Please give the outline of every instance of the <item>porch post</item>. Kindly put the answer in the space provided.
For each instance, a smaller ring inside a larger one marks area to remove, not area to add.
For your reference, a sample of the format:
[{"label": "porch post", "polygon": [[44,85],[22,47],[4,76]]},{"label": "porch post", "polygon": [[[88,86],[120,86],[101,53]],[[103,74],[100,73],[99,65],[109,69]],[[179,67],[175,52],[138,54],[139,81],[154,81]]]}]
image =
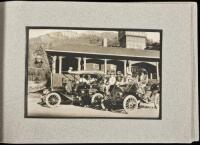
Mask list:
[{"label": "porch post", "polygon": [[153,79],[152,73],[150,73],[150,79]]},{"label": "porch post", "polygon": [[56,73],[56,62],[57,56],[52,56],[53,60],[52,61],[52,73]]},{"label": "porch post", "polygon": [[128,75],[127,74],[127,60],[124,60],[124,76]]},{"label": "porch post", "polygon": [[107,59],[104,59],[104,73],[107,74]]},{"label": "porch post", "polygon": [[82,70],[81,69],[81,57],[76,57],[76,58],[78,61],[78,71]]},{"label": "porch post", "polygon": [[63,56],[59,56],[59,74],[63,73],[62,72],[62,62]]},{"label": "porch post", "polygon": [[87,58],[85,57],[83,58],[84,64],[84,70],[86,70],[86,65],[87,61],[86,63]]},{"label": "porch post", "polygon": [[157,74],[157,80],[160,80],[159,75],[159,62],[156,62],[156,66]]},{"label": "porch post", "polygon": [[131,70],[132,63],[131,60],[128,60],[128,66],[130,72]]}]

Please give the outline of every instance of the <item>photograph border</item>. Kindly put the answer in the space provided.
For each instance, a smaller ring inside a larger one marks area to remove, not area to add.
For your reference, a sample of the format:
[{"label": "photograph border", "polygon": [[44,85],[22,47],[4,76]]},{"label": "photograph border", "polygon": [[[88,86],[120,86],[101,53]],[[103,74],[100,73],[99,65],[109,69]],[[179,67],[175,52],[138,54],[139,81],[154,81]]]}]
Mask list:
[{"label": "photograph border", "polygon": [[[46,26],[25,26],[25,34],[26,32],[25,41],[25,82],[24,103],[24,118],[32,118],[54,119],[137,119],[156,120],[162,120],[162,79],[162,51],[163,45],[162,47],[163,41],[163,30],[161,29],[147,29],[123,28],[104,28],[86,27],[64,27]],[[29,51],[29,30],[31,29],[51,29],[74,30],[92,30],[113,31],[117,31],[121,30],[130,31],[151,32],[159,32],[160,34],[160,61],[159,65],[160,71],[159,69],[160,79],[160,104],[159,116],[158,118],[152,117],[52,117],[32,116],[28,116],[28,61],[29,55],[28,57]]]}]

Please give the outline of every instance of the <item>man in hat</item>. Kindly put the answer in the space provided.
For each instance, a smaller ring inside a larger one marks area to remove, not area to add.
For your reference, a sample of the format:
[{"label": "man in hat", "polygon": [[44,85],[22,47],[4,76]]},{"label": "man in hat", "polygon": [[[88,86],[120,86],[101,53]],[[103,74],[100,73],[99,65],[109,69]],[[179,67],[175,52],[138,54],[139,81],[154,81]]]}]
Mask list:
[{"label": "man in hat", "polygon": [[127,84],[132,83],[130,84],[134,83],[138,84],[138,81],[139,77],[137,72],[131,73],[133,72],[127,72],[126,81]]},{"label": "man in hat", "polygon": [[110,77],[108,81],[108,83],[110,86],[115,84],[116,82],[116,80],[114,72],[111,72]]},{"label": "man in hat", "polygon": [[132,73],[129,71],[127,71],[126,82],[127,83],[129,83],[133,81]]},{"label": "man in hat", "polygon": [[146,86],[146,85],[148,82],[148,71],[147,73],[146,69],[141,69],[139,79],[139,83],[141,83],[141,84]]},{"label": "man in hat", "polygon": [[124,83],[124,79],[123,75],[121,71],[117,71],[116,81],[116,85],[123,85]]},{"label": "man in hat", "polygon": [[113,85],[114,86],[116,82],[116,78],[114,72],[112,72],[111,71],[110,76],[108,80],[108,81],[105,86],[106,92],[106,94],[109,94],[110,87],[111,89]]},{"label": "man in hat", "polygon": [[71,67],[70,66],[68,71],[65,75],[64,74],[65,78],[63,78],[63,83],[65,87],[65,89],[68,94],[72,93],[72,89],[75,85],[76,82],[74,82],[74,77],[69,73],[74,69]]},{"label": "man in hat", "polygon": [[69,67],[68,72],[68,73],[72,72],[73,68],[74,67]]},{"label": "man in hat", "polygon": [[148,71],[147,73],[146,69],[141,69],[139,75],[139,82],[138,83],[139,87],[139,91],[141,94],[145,94],[145,88],[148,82]]}]

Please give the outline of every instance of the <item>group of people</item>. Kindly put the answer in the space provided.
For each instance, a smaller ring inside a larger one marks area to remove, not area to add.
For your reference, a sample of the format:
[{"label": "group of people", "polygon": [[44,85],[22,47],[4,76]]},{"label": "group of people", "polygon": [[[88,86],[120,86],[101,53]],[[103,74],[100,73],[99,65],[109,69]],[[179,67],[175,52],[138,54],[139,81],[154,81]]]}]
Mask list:
[{"label": "group of people", "polygon": [[137,84],[139,88],[138,90],[141,94],[145,94],[145,88],[148,82],[148,74],[146,70],[144,69],[142,69],[138,72],[133,73],[131,72],[127,72],[127,74],[128,75],[124,76],[121,71],[117,71],[117,72],[116,76],[115,73],[112,72],[108,75],[106,80],[105,81],[106,92],[109,93],[109,90],[111,86],[116,85],[121,86],[119,85],[133,84]]},{"label": "group of people", "polygon": [[[138,85],[139,87],[139,92],[142,94],[146,93],[145,92],[145,86],[147,85],[148,81],[148,74],[146,70],[145,69],[141,69],[141,71],[133,73],[128,71],[126,76],[123,75],[121,71],[117,71],[117,73],[111,72],[111,73],[106,75],[103,79],[103,86],[108,94],[110,91],[111,86],[117,85],[118,86],[129,84],[133,84],[134,83]],[[89,85],[98,80],[97,78],[93,77],[90,76],[92,75],[85,75],[81,74],[79,79],[76,83],[76,84],[85,83]],[[101,82],[96,82],[99,83]]]},{"label": "group of people", "polygon": [[80,78],[79,79],[76,83],[78,84],[81,83],[85,83],[89,85],[98,80],[96,79],[98,78],[93,77],[90,75],[88,75],[80,74]]},{"label": "group of people", "polygon": [[[101,81],[102,84],[106,91],[106,93],[109,93],[110,91],[111,86],[117,85],[118,86],[129,84],[133,84],[133,83],[137,84],[139,89],[138,90],[141,94],[145,94],[145,88],[148,82],[148,72],[144,69],[140,69],[140,71],[136,72],[127,71],[127,75],[125,77],[121,71],[117,71],[116,75],[114,71],[106,75]],[[79,84],[85,84],[83,83],[90,85],[95,82],[100,84],[99,79],[96,77],[89,74],[80,74],[80,78],[74,83]],[[66,89],[70,92],[72,87],[68,84]],[[73,70],[71,69],[73,68],[69,69],[69,73]],[[70,86],[70,90],[69,88]]]}]

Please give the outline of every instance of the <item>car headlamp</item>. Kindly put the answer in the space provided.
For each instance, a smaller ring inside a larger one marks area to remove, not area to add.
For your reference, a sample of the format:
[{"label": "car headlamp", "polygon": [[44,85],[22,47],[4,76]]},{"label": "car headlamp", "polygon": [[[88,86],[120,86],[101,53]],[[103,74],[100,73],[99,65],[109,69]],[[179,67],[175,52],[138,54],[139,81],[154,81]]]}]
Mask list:
[{"label": "car headlamp", "polygon": [[44,89],[43,92],[43,94],[48,94],[49,92],[49,90],[48,89]]}]

